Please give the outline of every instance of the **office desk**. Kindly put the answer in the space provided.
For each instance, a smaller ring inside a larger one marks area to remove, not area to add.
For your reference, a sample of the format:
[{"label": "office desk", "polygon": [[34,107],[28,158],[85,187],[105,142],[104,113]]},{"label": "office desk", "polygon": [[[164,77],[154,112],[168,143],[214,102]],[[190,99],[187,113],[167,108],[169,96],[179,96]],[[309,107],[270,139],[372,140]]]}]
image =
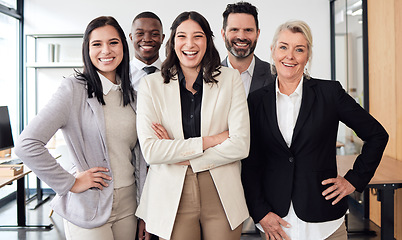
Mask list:
[{"label": "office desk", "polygon": [[[392,158],[385,156],[383,156],[379,166],[376,171],[374,176],[366,188],[373,188],[377,189],[379,196],[379,200],[381,203],[381,239],[394,239],[394,196],[395,190],[402,187],[402,162]],[[357,155],[337,155],[338,172],[342,177],[352,167]]]},{"label": "office desk", "polygon": [[0,226],[2,228],[10,228],[19,227],[26,228],[24,227],[43,229],[49,230],[51,229],[53,225],[52,224],[48,225],[27,225],[26,223],[26,219],[25,196],[25,176],[33,171],[30,170],[30,169],[25,166],[24,165],[24,170],[21,174],[11,177],[4,177],[0,176],[0,188],[6,185],[10,184],[15,181],[17,181],[17,225]]}]

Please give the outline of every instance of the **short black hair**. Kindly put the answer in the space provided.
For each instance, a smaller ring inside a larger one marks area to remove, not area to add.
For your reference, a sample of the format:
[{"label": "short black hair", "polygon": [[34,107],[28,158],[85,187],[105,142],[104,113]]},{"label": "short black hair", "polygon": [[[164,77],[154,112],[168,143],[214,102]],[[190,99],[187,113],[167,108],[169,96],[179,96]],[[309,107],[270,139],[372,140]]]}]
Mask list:
[{"label": "short black hair", "polygon": [[145,11],[146,12],[139,13],[134,19],[132,23],[133,25],[134,23],[137,19],[144,18],[152,18],[158,20],[160,22],[161,26],[163,26],[161,21],[159,17],[154,13],[153,12]]},{"label": "short black hair", "polygon": [[253,16],[256,24],[257,30],[259,29],[258,14],[258,9],[253,5],[247,2],[239,1],[241,2],[239,2],[232,4],[228,4],[224,12],[223,13],[223,27],[224,31],[227,25],[227,22],[229,14],[234,13],[242,13],[249,14]]}]

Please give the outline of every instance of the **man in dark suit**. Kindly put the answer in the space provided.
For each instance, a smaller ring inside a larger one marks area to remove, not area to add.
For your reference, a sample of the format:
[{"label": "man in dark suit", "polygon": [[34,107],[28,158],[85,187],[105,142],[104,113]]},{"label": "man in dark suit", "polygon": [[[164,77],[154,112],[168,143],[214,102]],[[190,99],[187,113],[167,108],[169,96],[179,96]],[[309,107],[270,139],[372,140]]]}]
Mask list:
[{"label": "man in dark suit", "polygon": [[[260,60],[254,53],[260,32],[258,21],[258,15],[257,8],[248,2],[239,2],[232,4],[228,4],[223,14],[223,26],[221,32],[226,47],[228,51],[228,55],[222,62],[223,66],[236,69],[240,72],[242,81],[245,89],[246,95],[269,84],[274,81],[274,77],[271,75],[270,64],[267,62]],[[255,232],[254,223],[250,217],[243,223],[243,232]]]},{"label": "man in dark suit", "polygon": [[253,54],[255,49],[260,32],[258,21],[258,17],[257,8],[248,2],[239,2],[232,4],[228,4],[226,9],[223,14],[223,26],[221,33],[226,47],[228,51],[228,56],[222,61],[222,65],[228,67],[236,69],[240,72],[247,96],[250,93],[274,81],[274,79],[271,74],[269,63],[261,60]]}]

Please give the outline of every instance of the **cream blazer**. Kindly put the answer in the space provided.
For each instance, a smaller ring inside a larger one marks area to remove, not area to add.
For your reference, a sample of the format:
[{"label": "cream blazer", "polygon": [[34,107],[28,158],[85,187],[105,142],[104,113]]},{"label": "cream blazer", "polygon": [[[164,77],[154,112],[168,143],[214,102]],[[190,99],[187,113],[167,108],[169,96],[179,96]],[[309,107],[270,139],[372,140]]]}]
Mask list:
[{"label": "cream blazer", "polygon": [[[202,146],[202,137],[191,138],[185,140],[183,136],[181,106],[178,77],[165,84],[160,73],[152,74],[142,78],[138,93],[137,126],[138,136],[145,159],[150,165],[140,202],[136,215],[145,221],[147,231],[166,239],[170,239],[180,199],[186,173],[187,167],[175,164],[189,159],[194,172],[210,171],[231,228],[234,229],[242,223],[249,215],[244,196],[240,173],[241,169],[240,160],[248,156],[249,150],[249,117],[244,88],[237,70],[222,67],[220,75],[216,78],[219,82],[215,84],[208,84],[204,82],[201,112],[201,136],[211,136],[229,129],[229,138],[222,143],[216,146],[203,151]],[[151,127],[152,122],[160,123],[164,126],[172,140],[158,140]]]}]

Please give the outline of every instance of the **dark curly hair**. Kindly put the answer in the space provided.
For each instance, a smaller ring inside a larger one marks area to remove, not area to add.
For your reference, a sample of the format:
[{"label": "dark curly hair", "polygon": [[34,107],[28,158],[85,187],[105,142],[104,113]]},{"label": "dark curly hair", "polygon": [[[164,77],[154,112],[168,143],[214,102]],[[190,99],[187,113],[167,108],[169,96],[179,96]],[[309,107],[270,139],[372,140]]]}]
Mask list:
[{"label": "dark curly hair", "polygon": [[256,7],[250,3],[241,1],[233,4],[228,4],[225,10],[222,15],[223,15],[223,28],[225,31],[227,24],[227,22],[229,14],[234,13],[242,13],[249,14],[253,16],[256,24],[256,29],[259,29],[258,15],[258,11]]}]

